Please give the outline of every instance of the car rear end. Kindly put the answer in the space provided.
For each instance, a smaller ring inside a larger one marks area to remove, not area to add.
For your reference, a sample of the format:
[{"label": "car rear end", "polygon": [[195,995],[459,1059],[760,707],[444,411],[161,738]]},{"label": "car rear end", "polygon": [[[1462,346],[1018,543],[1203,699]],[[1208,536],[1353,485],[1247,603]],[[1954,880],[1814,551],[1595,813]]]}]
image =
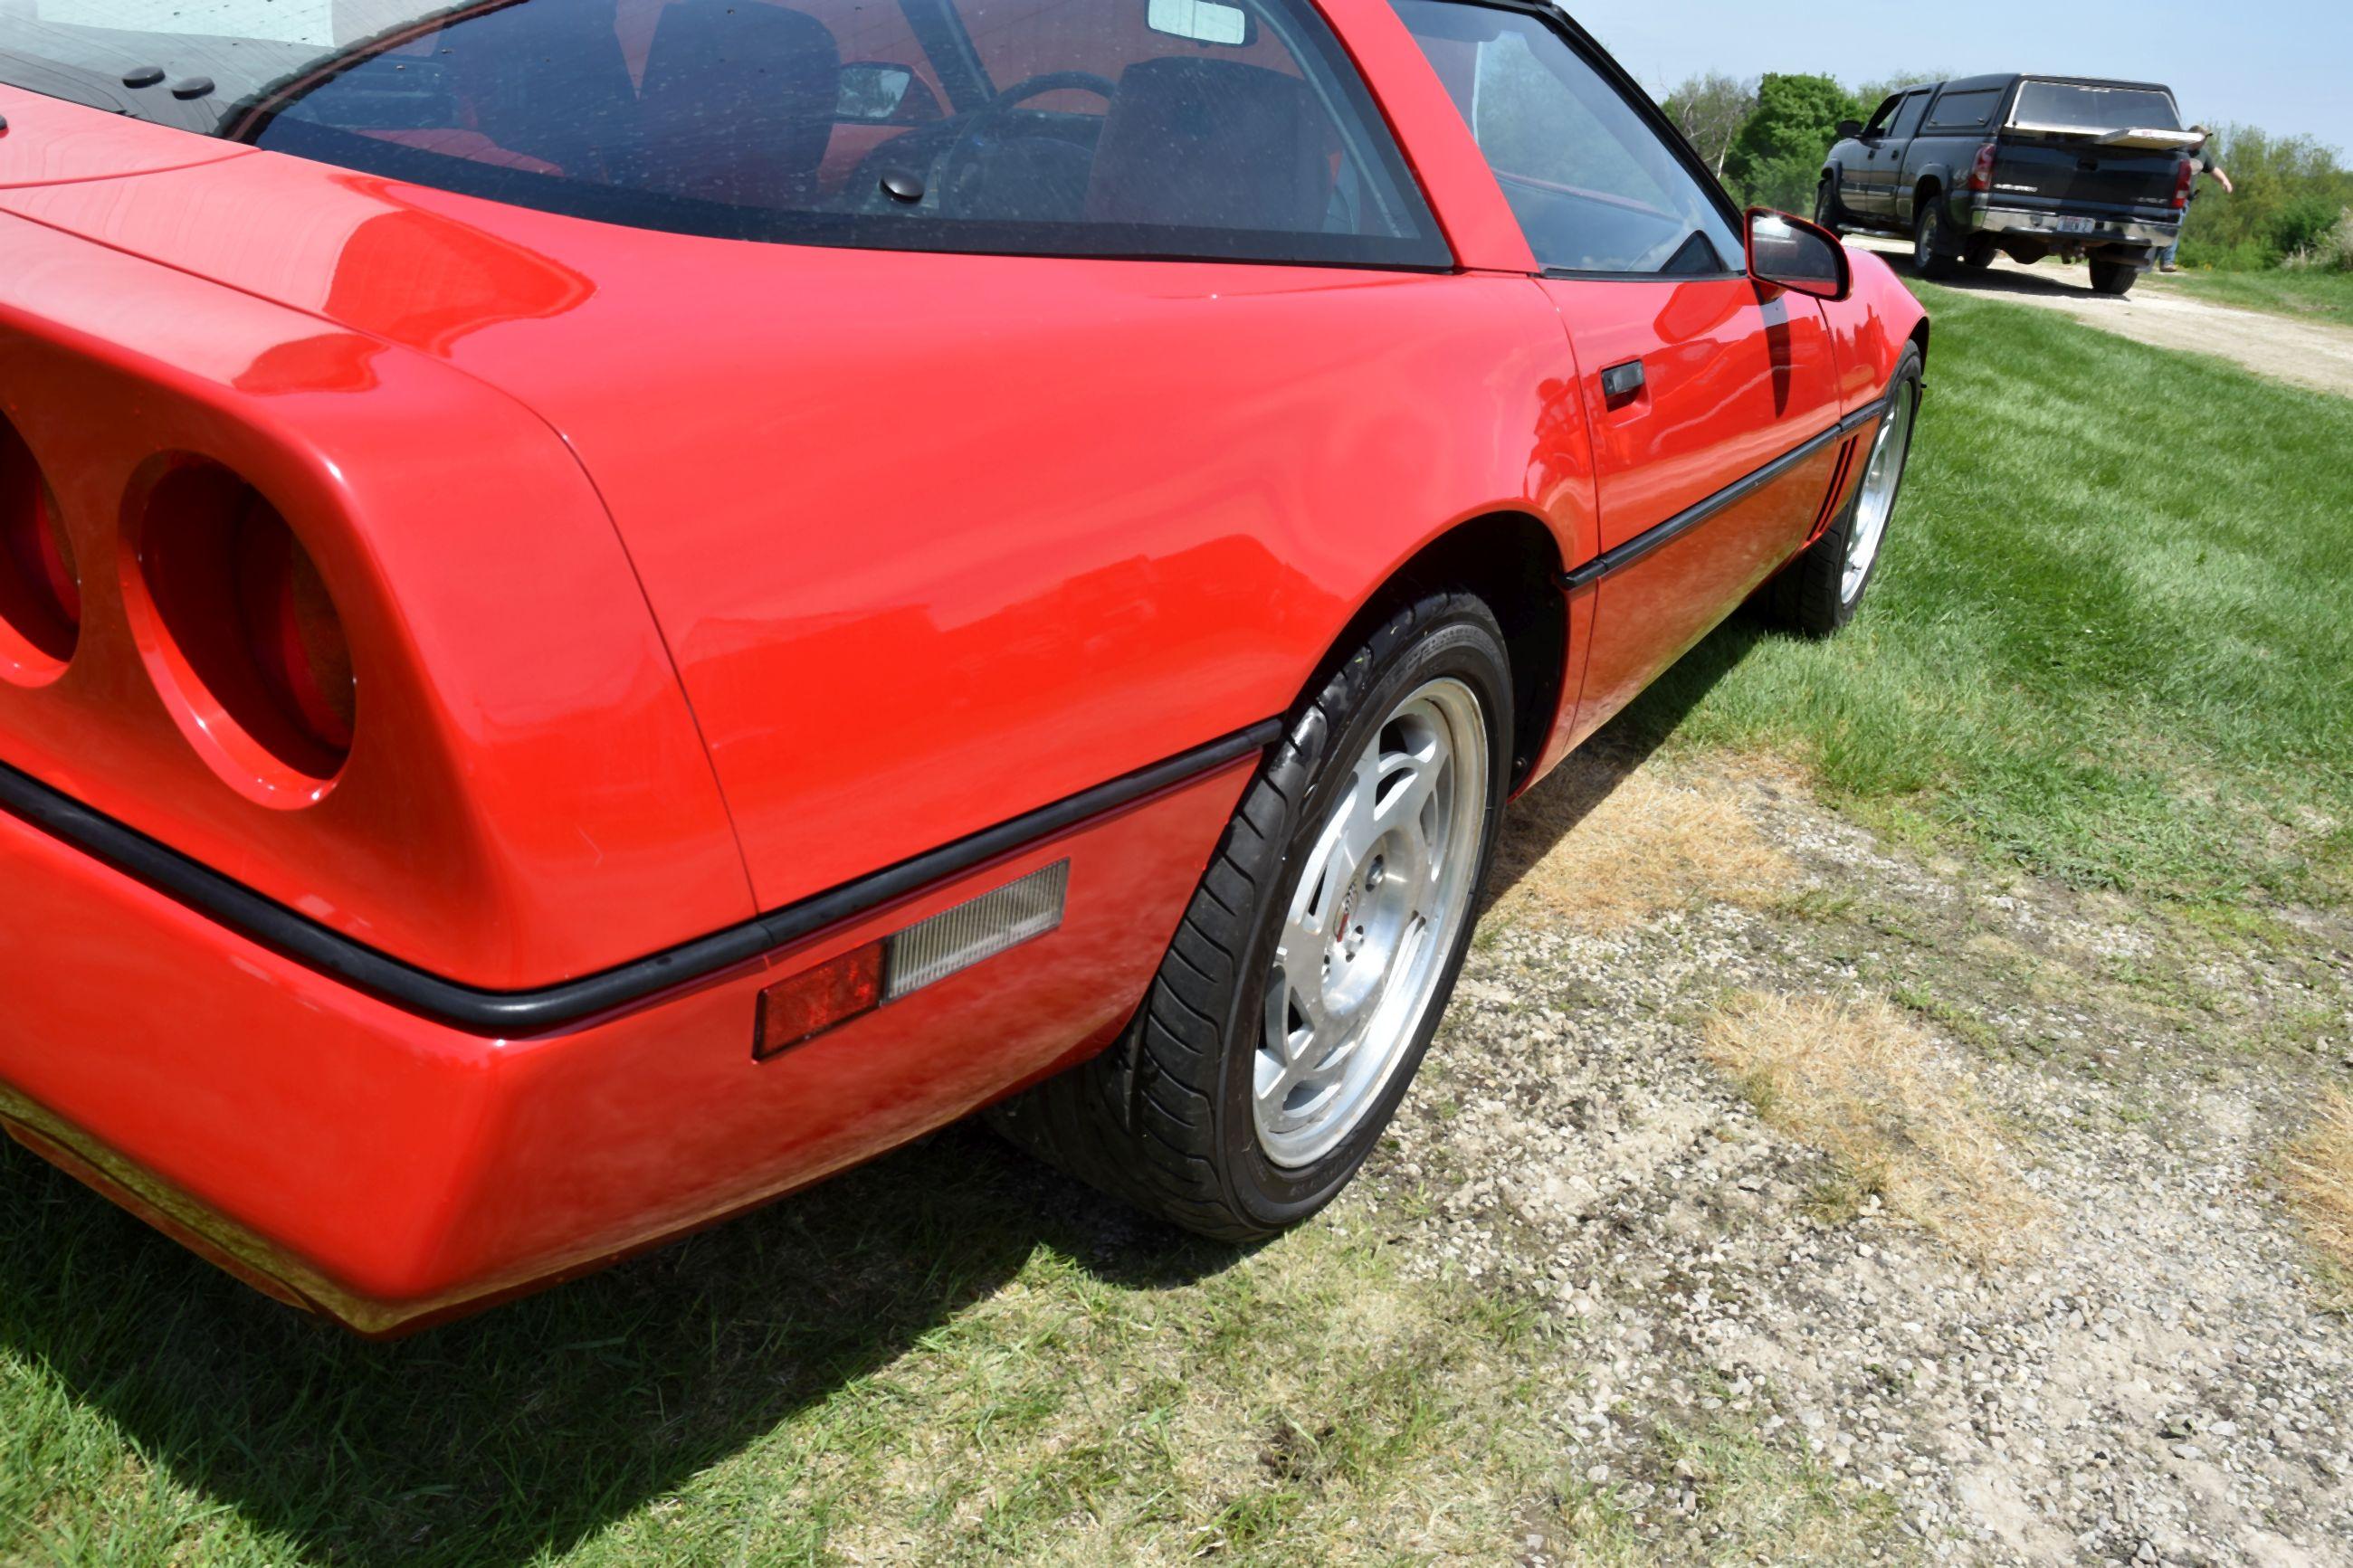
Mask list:
[{"label": "car rear end", "polygon": [[2182,129],[2170,89],[2158,85],[2030,77],[2021,82],[1998,137],[1981,151],[1967,182],[1966,226],[2029,260],[2049,254],[2092,254],[2139,267],[2178,239],[2189,193],[2187,153],[2198,138]]},{"label": "car rear end", "polygon": [[595,282],[481,232],[351,201],[340,171],[288,163],[334,265],[311,305],[291,247],[266,247],[275,300],[41,220],[50,180],[174,231],[212,172],[262,155],[27,91],[0,95],[0,1128],[268,1291],[372,1333],[396,1332],[623,1255],[870,1157],[1042,1075],[1111,1037],[1143,990],[1257,752],[1248,735],[1113,789],[779,912],[756,903],[727,804],[638,575],[596,488],[540,414],[429,353],[350,322],[377,311],[423,337],[558,317]]}]

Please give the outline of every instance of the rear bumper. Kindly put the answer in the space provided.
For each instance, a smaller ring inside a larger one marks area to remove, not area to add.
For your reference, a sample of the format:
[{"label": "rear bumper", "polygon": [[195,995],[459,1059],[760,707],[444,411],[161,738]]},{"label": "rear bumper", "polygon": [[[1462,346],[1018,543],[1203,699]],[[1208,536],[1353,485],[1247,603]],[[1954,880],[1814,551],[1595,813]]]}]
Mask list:
[{"label": "rear bumper", "polygon": [[2179,221],[2156,221],[2142,217],[2062,211],[2055,203],[2050,207],[1989,204],[1980,199],[1970,207],[1967,226],[1974,233],[2042,239],[2056,245],[2117,246],[2156,248],[2172,245],[2179,236]]},{"label": "rear bumper", "polygon": [[[617,1012],[527,1038],[487,1037],[382,1001],[226,925],[10,813],[0,820],[0,1120],[12,1134],[264,1289],[371,1334],[396,1333],[594,1267],[808,1183],[943,1124],[1097,1048],[1117,1032],[1147,984],[1255,759],[1244,759],[1172,784],[799,940]],[[1071,865],[1062,927],[763,1062],[750,1055],[756,994],[765,985],[1064,857]]]}]

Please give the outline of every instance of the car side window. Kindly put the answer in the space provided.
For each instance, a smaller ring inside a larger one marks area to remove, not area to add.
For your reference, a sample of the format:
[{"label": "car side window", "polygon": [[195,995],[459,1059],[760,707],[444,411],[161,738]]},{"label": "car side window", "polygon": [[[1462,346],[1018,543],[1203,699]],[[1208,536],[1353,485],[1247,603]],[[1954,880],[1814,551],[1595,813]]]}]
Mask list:
[{"label": "car side window", "polygon": [[1977,130],[1988,125],[2000,93],[1999,89],[1989,89],[1947,93],[1937,100],[1926,127],[1930,132]]},{"label": "car side window", "polygon": [[1930,94],[1924,91],[1910,94],[1905,97],[1888,134],[1890,140],[1902,140],[1911,137],[1917,131],[1930,100]]},{"label": "car side window", "polygon": [[1886,132],[1899,106],[1904,100],[1901,95],[1890,95],[1879,107],[1865,125],[1862,134],[1864,139],[1876,138]]},{"label": "car side window", "polygon": [[1743,248],[1724,209],[1650,120],[1560,33],[1532,15],[1451,0],[1392,0],[1469,126],[1542,267],[1551,271],[1650,275],[1718,275],[1737,269]]}]

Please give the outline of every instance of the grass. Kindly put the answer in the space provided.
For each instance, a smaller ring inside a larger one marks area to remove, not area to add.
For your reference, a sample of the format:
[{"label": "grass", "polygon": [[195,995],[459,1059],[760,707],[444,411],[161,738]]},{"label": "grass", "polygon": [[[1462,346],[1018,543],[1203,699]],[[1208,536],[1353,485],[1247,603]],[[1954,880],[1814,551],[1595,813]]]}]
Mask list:
[{"label": "grass", "polygon": [[2353,273],[2267,269],[2263,271],[2183,271],[2169,279],[2189,292],[2217,303],[2353,327]]},{"label": "grass", "polygon": [[2353,552],[2345,547],[2345,502],[2353,493],[2353,401],[2274,385],[2222,363],[2187,358],[1998,302],[1923,285],[1936,320],[1926,405],[1907,487],[1869,604],[1845,634],[1816,644],[1734,622],[1668,674],[1623,722],[1665,750],[1725,748],[1795,757],[1829,798],[1885,831],[2082,886],[2114,889],[2187,909],[2262,900],[2341,903],[2353,885]]},{"label": "grass", "polygon": [[2325,1260],[2325,1279],[2342,1305],[2353,1310],[2353,1095],[2333,1089],[2322,1092],[2308,1125],[2287,1149],[2283,1159],[2288,1195],[2311,1241]]},{"label": "grass", "polygon": [[2017,1152],[1999,1133],[1967,1075],[1940,1059],[1931,1039],[1888,1003],[1750,994],[1734,998],[1709,1021],[1704,1042],[1710,1058],[1746,1093],[1767,1122],[1833,1157],[1838,1176],[1817,1198],[1827,1215],[1856,1208],[1866,1195],[1878,1195],[1895,1213],[1936,1235],[1967,1257],[1982,1261],[2010,1256],[2045,1217],[2045,1206],[2021,1178]]}]

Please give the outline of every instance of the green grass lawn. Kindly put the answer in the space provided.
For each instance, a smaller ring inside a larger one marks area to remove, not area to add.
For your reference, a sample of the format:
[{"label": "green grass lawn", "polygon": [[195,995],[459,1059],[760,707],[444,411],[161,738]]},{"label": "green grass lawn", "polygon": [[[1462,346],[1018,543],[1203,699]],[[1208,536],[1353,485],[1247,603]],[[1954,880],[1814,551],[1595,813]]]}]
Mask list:
[{"label": "green grass lawn", "polygon": [[1734,622],[1677,668],[1627,718],[1680,745],[1785,750],[1810,766],[1830,796],[1883,826],[2072,882],[2194,905],[2263,900],[2338,902],[2353,869],[2353,401],[2269,384],[2220,362],[2188,358],[1955,290],[1924,287],[1936,324],[1916,454],[1870,603],[1842,637],[1812,644]]},{"label": "green grass lawn", "polygon": [[2190,293],[2221,303],[2353,327],[2353,273],[2303,271],[2225,272],[2192,270],[2168,279]]},{"label": "green grass lawn", "polygon": [[[358,1344],[260,1300],[13,1146],[0,1142],[0,1563],[536,1563],[1221,1560],[1275,1563],[1512,1558],[1536,1508],[1615,1552],[1610,1502],[1566,1472],[1537,1413],[1563,1409],[1584,1369],[1552,1318],[1461,1281],[1409,1279],[1373,1227],[1324,1220],[1252,1255],[1179,1240],[963,1129],[639,1262],[394,1346]],[[1929,288],[1937,324],[1919,454],[1873,602],[1847,636],[1815,645],[1732,622],[1623,721],[1679,748],[1755,748],[1795,757],[1846,810],[1969,855],[2192,910],[2344,898],[2353,810],[2353,407],[1997,302]],[[1790,1559],[1791,1531],[1871,1531],[1885,1523],[1831,1477],[1735,1435],[1676,1434],[1727,1559]]]}]

